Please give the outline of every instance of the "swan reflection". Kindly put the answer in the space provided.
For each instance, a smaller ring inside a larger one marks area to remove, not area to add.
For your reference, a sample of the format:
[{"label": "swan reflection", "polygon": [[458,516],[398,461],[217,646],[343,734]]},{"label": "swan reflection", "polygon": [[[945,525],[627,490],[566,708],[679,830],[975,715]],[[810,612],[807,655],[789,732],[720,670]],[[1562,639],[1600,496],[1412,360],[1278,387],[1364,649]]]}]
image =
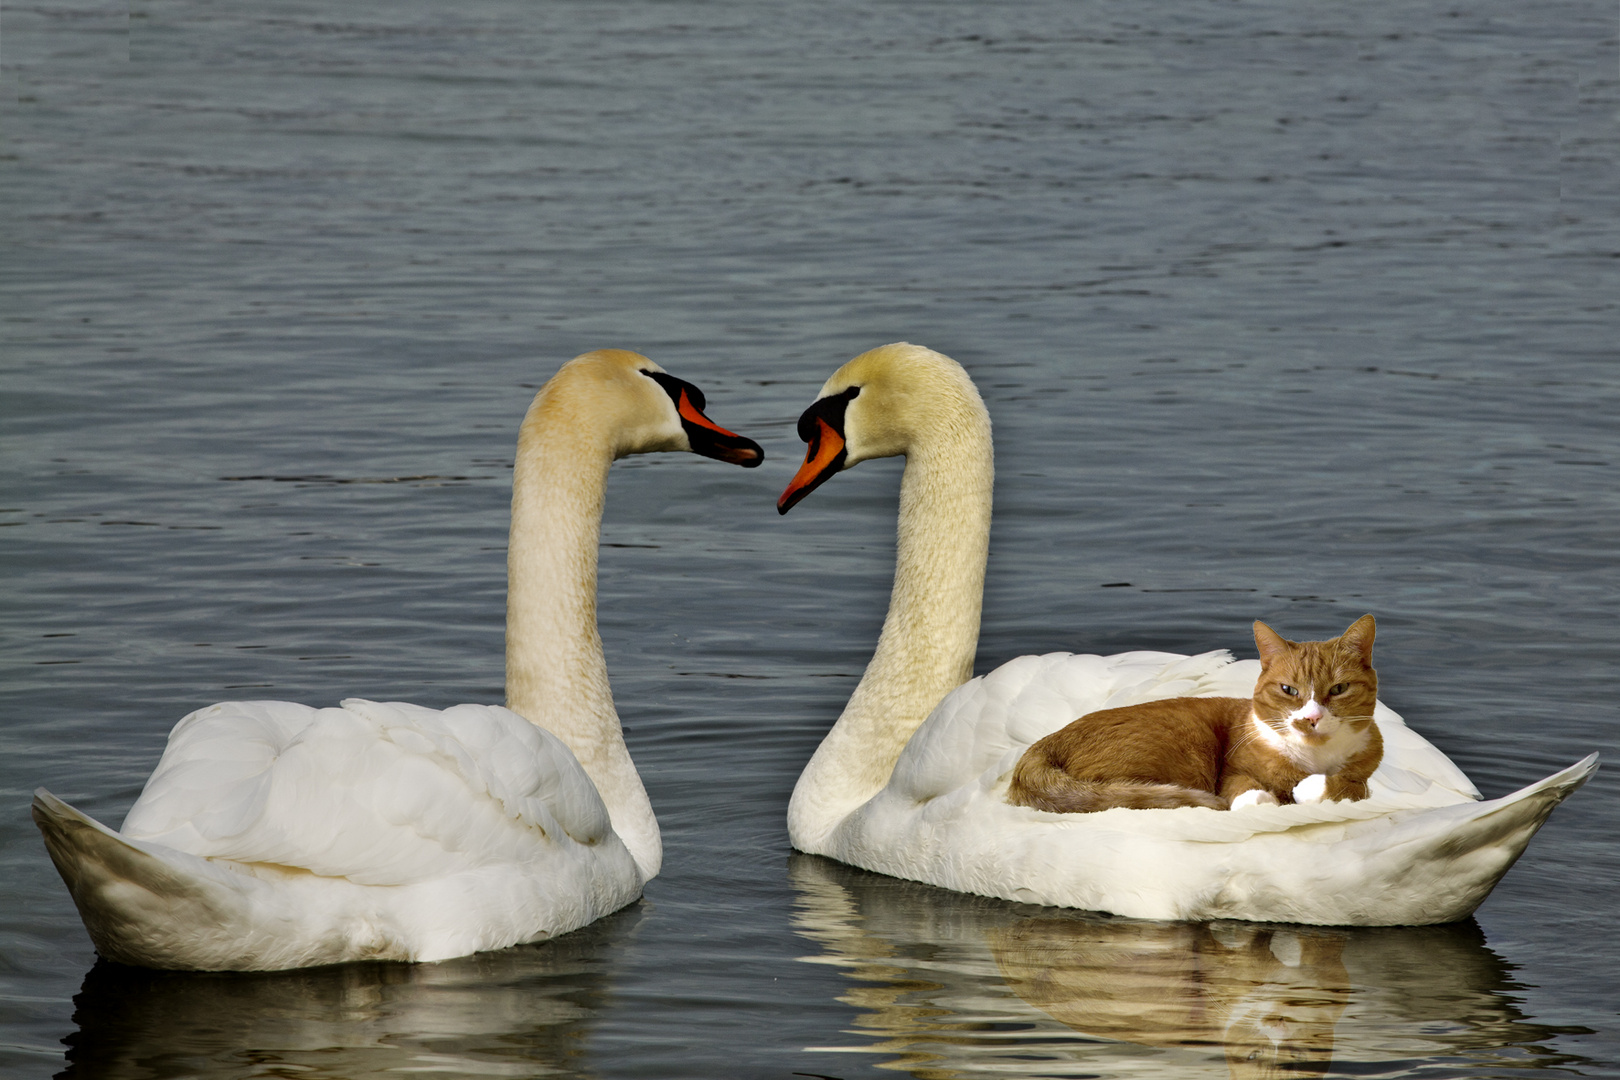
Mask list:
[{"label": "swan reflection", "polygon": [[926,1079],[1015,1075],[1250,1078],[1323,1076],[1331,1069],[1383,1074],[1421,1068],[1426,1075],[1477,1077],[1492,1069],[1569,1066],[1583,1059],[1554,1051],[1549,1042],[1564,1030],[1533,1023],[1518,1009],[1507,964],[1487,947],[1475,922],[1416,928],[1332,928],[1241,923],[1154,923],[997,901],[871,874],[814,856],[794,855],[789,871],[798,894],[795,929],[822,949],[805,961],[840,966],[854,983],[840,999],[861,1011],[851,1033],[866,1043],[814,1049],[881,1054],[882,1066]]},{"label": "swan reflection", "polygon": [[986,939],[1008,987],[1024,1000],[1073,1029],[1104,1038],[1155,1046],[1219,1046],[1234,1078],[1325,1075],[1333,1055],[1335,1030],[1351,996],[1350,977],[1343,961],[1347,932],[1221,924],[1129,924],[1058,917],[1032,918],[986,931]]},{"label": "swan reflection", "polygon": [[463,1076],[589,1076],[584,1044],[594,1016],[604,1007],[611,987],[610,957],[627,943],[641,917],[640,904],[553,941],[432,964],[364,963],[258,974],[150,971],[97,961],[74,1000],[78,1031],[68,1037],[66,1078],[116,1079],[182,1076],[213,1080],[251,1075],[302,1076],[348,1080],[400,1072]]}]

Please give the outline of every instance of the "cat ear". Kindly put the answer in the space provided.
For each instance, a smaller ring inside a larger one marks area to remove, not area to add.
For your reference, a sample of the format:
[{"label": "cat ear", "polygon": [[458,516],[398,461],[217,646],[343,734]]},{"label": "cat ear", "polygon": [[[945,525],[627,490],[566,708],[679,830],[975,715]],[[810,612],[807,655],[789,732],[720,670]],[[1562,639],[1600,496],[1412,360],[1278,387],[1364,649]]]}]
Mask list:
[{"label": "cat ear", "polygon": [[1284,652],[1288,642],[1263,622],[1255,621],[1253,627],[1256,644],[1262,664],[1267,665],[1276,657]]},{"label": "cat ear", "polygon": [[1340,649],[1357,653],[1365,666],[1370,667],[1375,634],[1375,620],[1371,614],[1366,614],[1354,622],[1339,638]]}]

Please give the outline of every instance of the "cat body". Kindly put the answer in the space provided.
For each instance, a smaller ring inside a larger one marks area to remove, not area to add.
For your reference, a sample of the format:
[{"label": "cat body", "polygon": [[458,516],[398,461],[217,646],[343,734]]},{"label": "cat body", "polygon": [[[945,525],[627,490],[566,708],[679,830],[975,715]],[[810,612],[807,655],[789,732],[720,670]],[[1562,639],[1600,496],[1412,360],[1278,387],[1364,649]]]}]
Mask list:
[{"label": "cat body", "polygon": [[1373,718],[1378,682],[1370,660],[1376,624],[1366,614],[1335,640],[1292,643],[1258,621],[1253,626],[1263,668],[1252,698],[1175,698],[1089,713],[1030,746],[1015,766],[1007,798],[1010,803],[1056,812],[1087,812],[1119,807],[1143,809],[1200,806],[1222,809],[1258,804],[1365,799],[1368,780],[1382,759],[1382,740]]}]

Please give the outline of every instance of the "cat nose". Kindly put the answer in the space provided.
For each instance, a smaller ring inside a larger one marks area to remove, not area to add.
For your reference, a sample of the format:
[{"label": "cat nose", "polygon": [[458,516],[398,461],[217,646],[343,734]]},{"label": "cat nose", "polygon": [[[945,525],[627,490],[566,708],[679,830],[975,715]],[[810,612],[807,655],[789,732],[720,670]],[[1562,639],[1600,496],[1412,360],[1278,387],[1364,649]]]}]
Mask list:
[{"label": "cat nose", "polygon": [[1296,712],[1296,718],[1310,722],[1313,728],[1324,714],[1322,706],[1314,698]]}]

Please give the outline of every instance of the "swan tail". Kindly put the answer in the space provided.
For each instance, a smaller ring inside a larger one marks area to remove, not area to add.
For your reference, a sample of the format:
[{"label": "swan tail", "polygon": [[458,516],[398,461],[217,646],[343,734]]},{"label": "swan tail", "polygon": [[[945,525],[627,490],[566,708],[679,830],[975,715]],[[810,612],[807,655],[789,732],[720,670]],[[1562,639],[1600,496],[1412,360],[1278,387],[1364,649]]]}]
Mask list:
[{"label": "swan tail", "polygon": [[98,953],[109,960],[146,967],[191,968],[213,966],[186,961],[187,950],[176,943],[197,938],[199,927],[224,927],[236,922],[246,899],[221,880],[212,880],[203,860],[155,846],[131,841],[43,789],[35,790],[31,815],[41,831],[49,855],[64,880]]},{"label": "swan tail", "polygon": [[1079,779],[1047,761],[1030,758],[1020,762],[1014,773],[1007,797],[1009,803],[1055,813],[1084,813],[1116,808],[1145,809],[1168,809],[1199,806],[1220,810],[1228,809],[1227,801],[1212,793],[1171,784],[1126,780],[1095,781]]},{"label": "swan tail", "polygon": [[1411,896],[1414,916],[1404,920],[1415,924],[1453,921],[1469,917],[1521,855],[1555,808],[1567,797],[1582,786],[1598,768],[1598,755],[1594,753],[1576,764],[1513,793],[1497,799],[1422,812],[1399,824],[1389,846],[1397,872],[1391,876],[1390,890]]},{"label": "swan tail", "polygon": [[1500,798],[1461,806],[1464,813],[1462,820],[1449,830],[1441,842],[1446,851],[1461,854],[1487,847],[1499,849],[1505,859],[1503,870],[1510,866],[1555,808],[1566,798],[1584,784],[1597,769],[1599,757],[1595,752],[1581,761],[1542,780]]}]

